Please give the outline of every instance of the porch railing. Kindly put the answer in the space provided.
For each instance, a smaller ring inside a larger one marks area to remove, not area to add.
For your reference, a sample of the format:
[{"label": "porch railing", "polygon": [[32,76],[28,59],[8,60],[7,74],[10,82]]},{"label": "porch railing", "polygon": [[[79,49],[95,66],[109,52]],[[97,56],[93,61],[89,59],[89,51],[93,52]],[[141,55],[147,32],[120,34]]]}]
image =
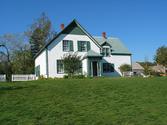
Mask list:
[{"label": "porch railing", "polygon": [[123,72],[122,76],[125,77],[131,77],[135,74],[133,72],[129,71],[125,72]]}]

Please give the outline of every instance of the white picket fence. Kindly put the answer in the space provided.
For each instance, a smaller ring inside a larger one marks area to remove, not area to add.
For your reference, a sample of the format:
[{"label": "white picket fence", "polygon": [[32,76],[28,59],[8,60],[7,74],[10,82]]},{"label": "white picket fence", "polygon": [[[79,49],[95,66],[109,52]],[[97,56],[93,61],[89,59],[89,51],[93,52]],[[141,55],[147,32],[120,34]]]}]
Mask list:
[{"label": "white picket fence", "polygon": [[5,82],[6,80],[6,75],[2,74],[0,74],[0,82]]},{"label": "white picket fence", "polygon": [[29,81],[36,80],[36,78],[35,74],[23,74],[25,75],[21,74],[12,74],[12,81]]},{"label": "white picket fence", "polygon": [[133,72],[129,71],[125,72],[123,72],[122,76],[125,77],[132,77],[134,75]]}]

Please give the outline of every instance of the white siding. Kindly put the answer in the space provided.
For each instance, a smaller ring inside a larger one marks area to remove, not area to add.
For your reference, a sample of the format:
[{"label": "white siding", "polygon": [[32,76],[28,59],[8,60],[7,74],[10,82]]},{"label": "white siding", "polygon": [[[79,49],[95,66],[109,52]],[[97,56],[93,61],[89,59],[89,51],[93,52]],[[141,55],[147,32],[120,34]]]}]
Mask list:
[{"label": "white siding", "polygon": [[122,64],[127,64],[131,65],[131,56],[129,55],[112,55],[109,57],[103,57],[102,64],[104,62],[113,63],[114,64],[115,72],[111,73],[103,73],[103,72],[102,70],[102,75],[105,76],[117,76],[122,75],[119,68]]},{"label": "white siding", "polygon": [[35,60],[35,67],[39,65],[40,65],[40,75],[43,75],[45,78],[47,76],[46,71],[46,50],[45,50],[39,55],[38,56]]},{"label": "white siding", "polygon": [[87,63],[87,59],[84,59],[82,62],[82,70],[83,74],[87,76],[87,71],[88,73],[87,68],[88,64]]},{"label": "white siding", "polygon": [[[63,55],[69,52],[63,52],[62,40],[71,40],[73,41],[74,51],[72,52],[77,52],[78,54],[79,55],[83,57],[86,53],[87,52],[78,52],[78,48],[77,41],[90,41],[91,50],[93,50],[98,53],[100,53],[100,49],[88,36],[84,35],[75,35],[69,34],[65,35],[67,34],[63,34],[61,35],[54,41],[48,46],[48,64],[49,68],[48,69],[49,73],[49,77],[62,77],[65,75],[63,74],[57,74],[57,62],[55,62],[59,59],[62,59]],[[83,66],[84,69],[82,70],[85,72],[87,72],[87,68],[85,63],[86,63],[88,62],[83,62],[84,65]]]},{"label": "white siding", "polygon": [[[63,48],[62,41],[65,40],[71,40],[73,41],[73,45],[74,51],[71,53],[75,52],[79,53],[77,54],[83,57],[86,53],[87,52],[78,52],[78,48],[77,41],[90,41],[91,50],[96,51],[94,52],[100,53],[100,49],[88,36],[84,35],[78,35],[66,34],[62,34],[54,41],[48,46],[48,67],[49,77],[53,77],[51,78],[58,77],[62,77],[66,74],[58,74],[57,71],[57,60],[58,60],[62,59],[63,55],[68,53],[70,52],[63,52]],[[111,73],[103,73],[103,69],[101,69],[102,74],[100,75],[105,76],[120,76],[121,74],[119,67],[123,64],[130,64],[131,66],[131,56],[129,55],[112,55],[109,57],[103,57],[101,64],[102,64],[105,62],[112,63],[114,64],[115,72]],[[46,50],[45,50],[36,58],[35,62],[35,66],[41,65],[40,66],[40,75],[44,75],[45,77],[47,76],[46,71]],[[82,70],[84,75],[87,75],[88,64],[86,63],[88,62],[86,58],[82,61],[82,65],[83,69]]]}]

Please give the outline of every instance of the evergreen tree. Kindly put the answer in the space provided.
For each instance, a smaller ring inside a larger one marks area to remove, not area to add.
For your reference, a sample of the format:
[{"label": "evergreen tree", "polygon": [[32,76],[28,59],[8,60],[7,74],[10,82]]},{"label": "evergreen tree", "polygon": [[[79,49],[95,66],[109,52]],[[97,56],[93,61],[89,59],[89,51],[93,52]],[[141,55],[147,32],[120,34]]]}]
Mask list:
[{"label": "evergreen tree", "polygon": [[47,15],[44,13],[42,13],[40,17],[33,23],[27,32],[25,32],[29,39],[29,41],[31,48],[32,56],[35,56],[39,51],[48,41],[54,37],[56,33],[52,30],[51,22]]}]

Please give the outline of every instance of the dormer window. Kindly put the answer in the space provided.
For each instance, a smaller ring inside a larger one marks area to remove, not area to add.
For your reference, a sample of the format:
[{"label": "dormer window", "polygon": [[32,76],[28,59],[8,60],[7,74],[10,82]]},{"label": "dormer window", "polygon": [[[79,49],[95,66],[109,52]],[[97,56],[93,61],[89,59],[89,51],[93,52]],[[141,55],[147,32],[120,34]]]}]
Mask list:
[{"label": "dormer window", "polygon": [[110,53],[110,47],[108,46],[103,46],[102,52],[103,56],[107,57],[110,56],[111,51]]}]

